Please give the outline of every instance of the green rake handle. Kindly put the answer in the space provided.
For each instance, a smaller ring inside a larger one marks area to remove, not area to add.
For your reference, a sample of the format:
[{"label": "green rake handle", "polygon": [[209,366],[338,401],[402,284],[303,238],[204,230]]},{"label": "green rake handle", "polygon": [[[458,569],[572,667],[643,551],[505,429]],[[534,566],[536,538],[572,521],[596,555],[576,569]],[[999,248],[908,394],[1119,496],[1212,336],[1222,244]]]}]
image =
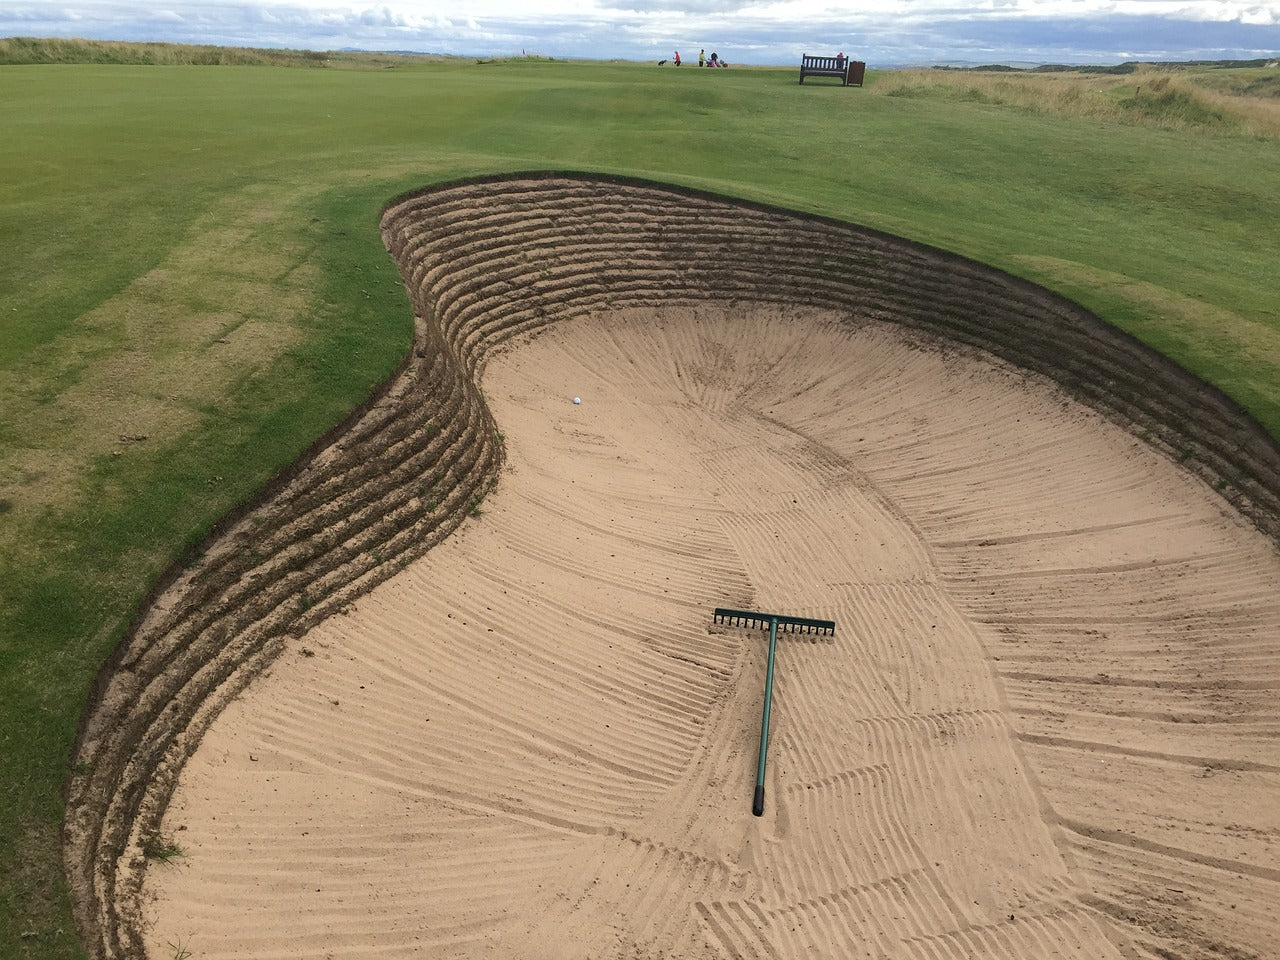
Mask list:
[{"label": "green rake handle", "polygon": [[770,632],[761,729],[757,774],[752,811],[754,816],[761,817],[764,809],[764,786],[768,737],[770,721],[771,702],[778,624],[778,617],[770,617]]}]

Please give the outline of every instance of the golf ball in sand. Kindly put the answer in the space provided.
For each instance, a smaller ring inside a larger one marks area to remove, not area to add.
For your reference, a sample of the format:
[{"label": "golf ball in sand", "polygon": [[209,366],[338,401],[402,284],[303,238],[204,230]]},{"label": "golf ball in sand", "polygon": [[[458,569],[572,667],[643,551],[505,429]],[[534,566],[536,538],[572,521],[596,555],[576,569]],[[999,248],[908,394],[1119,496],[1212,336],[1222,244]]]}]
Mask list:
[{"label": "golf ball in sand", "polygon": [[576,406],[581,404],[581,398],[576,396],[573,398],[573,402]]}]

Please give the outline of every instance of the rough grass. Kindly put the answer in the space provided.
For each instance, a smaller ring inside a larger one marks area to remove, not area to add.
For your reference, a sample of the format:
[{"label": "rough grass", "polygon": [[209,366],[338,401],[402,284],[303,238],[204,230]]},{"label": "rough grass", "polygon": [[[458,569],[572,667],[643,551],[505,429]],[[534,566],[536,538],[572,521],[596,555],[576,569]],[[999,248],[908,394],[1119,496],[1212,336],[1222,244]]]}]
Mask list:
[{"label": "rough grass", "polygon": [[[399,191],[462,175],[536,168],[599,170],[664,179],[844,218],[955,250],[1054,286],[1226,389],[1280,435],[1280,310],[1275,295],[1280,189],[1274,142],[1230,121],[1171,123],[1122,102],[1154,94],[1141,74],[1111,78],[1037,77],[1038,87],[952,87],[950,77],[873,74],[866,89],[796,84],[795,70],[672,71],[649,65],[450,61],[342,71],[192,66],[30,65],[0,68],[0,333],[0,822],[0,957],[77,957],[58,860],[61,790],[78,719],[95,673],[154,580],[169,563],[193,552],[205,530],[298,454],[394,367],[410,336],[409,305],[376,230],[381,206]],[[1104,102],[1109,112],[1069,109],[1072,100]],[[1240,98],[1235,86],[1212,94]]]},{"label": "rough grass", "polygon": [[353,67],[364,68],[405,66],[428,59],[441,59],[422,56],[264,48],[246,48],[211,45],[188,45],[159,42],[119,42],[71,38],[0,37],[0,65],[59,64],[79,64],[221,66],[282,66],[316,68]]},{"label": "rough grass", "polygon": [[1280,137],[1280,77],[1275,69],[1259,68],[1216,69],[1204,68],[1173,69],[1151,65],[1136,65],[1130,73],[1118,74],[1067,71],[1053,72],[921,70],[876,73],[872,91],[880,95],[904,98],[950,99],[954,101],[1018,107],[1055,118],[1079,118],[1111,123],[1133,123],[1179,131],[1220,131],[1272,139]]}]

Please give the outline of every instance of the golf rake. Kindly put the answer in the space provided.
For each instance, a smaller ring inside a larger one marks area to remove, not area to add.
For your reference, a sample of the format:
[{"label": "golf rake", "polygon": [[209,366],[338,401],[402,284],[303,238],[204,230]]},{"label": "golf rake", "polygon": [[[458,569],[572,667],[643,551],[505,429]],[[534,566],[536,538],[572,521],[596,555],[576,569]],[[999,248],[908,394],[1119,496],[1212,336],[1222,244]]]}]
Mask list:
[{"label": "golf rake", "polygon": [[757,818],[763,814],[764,804],[764,786],[771,703],[777,636],[780,629],[784,632],[833,636],[835,631],[835,622],[831,620],[822,620],[720,608],[715,608],[713,622],[750,628],[769,628],[769,642],[757,773],[752,812]]}]

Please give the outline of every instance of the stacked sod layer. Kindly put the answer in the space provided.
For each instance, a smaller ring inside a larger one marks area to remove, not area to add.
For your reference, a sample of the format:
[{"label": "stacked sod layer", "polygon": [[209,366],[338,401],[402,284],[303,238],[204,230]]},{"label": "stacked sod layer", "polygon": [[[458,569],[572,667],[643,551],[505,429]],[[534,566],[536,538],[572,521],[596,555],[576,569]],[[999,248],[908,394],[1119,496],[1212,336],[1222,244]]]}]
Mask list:
[{"label": "stacked sod layer", "polygon": [[938,250],[852,225],[635,181],[546,176],[473,182],[405,198],[387,213],[388,239],[423,310],[434,309],[449,338],[463,346],[556,319],[613,308],[714,300],[807,305],[847,312],[851,318],[888,321],[993,354],[1021,368],[1049,377],[1086,403],[1136,430],[1206,480],[1271,536],[1280,536],[1280,446],[1227,396],[1069,300],[997,270]]},{"label": "stacked sod layer", "polygon": [[889,321],[970,348],[984,349],[1018,366],[1052,378],[1096,408],[1128,424],[1200,474],[1272,536],[1280,535],[1280,454],[1273,440],[1222,395],[1070,302],[979,264],[855,226],[637,181],[542,174],[451,184],[399,199],[384,214],[383,234],[411,292],[417,316],[414,341],[403,366],[375,397],[212,539],[198,565],[173,571],[103,672],[84,721],[68,803],[66,860],[82,932],[95,957],[139,956],[139,896],[148,840],[155,835],[185,760],[219,711],[301,633],[392,574],[455,529],[494,481],[501,463],[501,441],[477,386],[488,352],[508,337],[565,318],[624,308],[705,302],[812,305],[862,319]]}]

